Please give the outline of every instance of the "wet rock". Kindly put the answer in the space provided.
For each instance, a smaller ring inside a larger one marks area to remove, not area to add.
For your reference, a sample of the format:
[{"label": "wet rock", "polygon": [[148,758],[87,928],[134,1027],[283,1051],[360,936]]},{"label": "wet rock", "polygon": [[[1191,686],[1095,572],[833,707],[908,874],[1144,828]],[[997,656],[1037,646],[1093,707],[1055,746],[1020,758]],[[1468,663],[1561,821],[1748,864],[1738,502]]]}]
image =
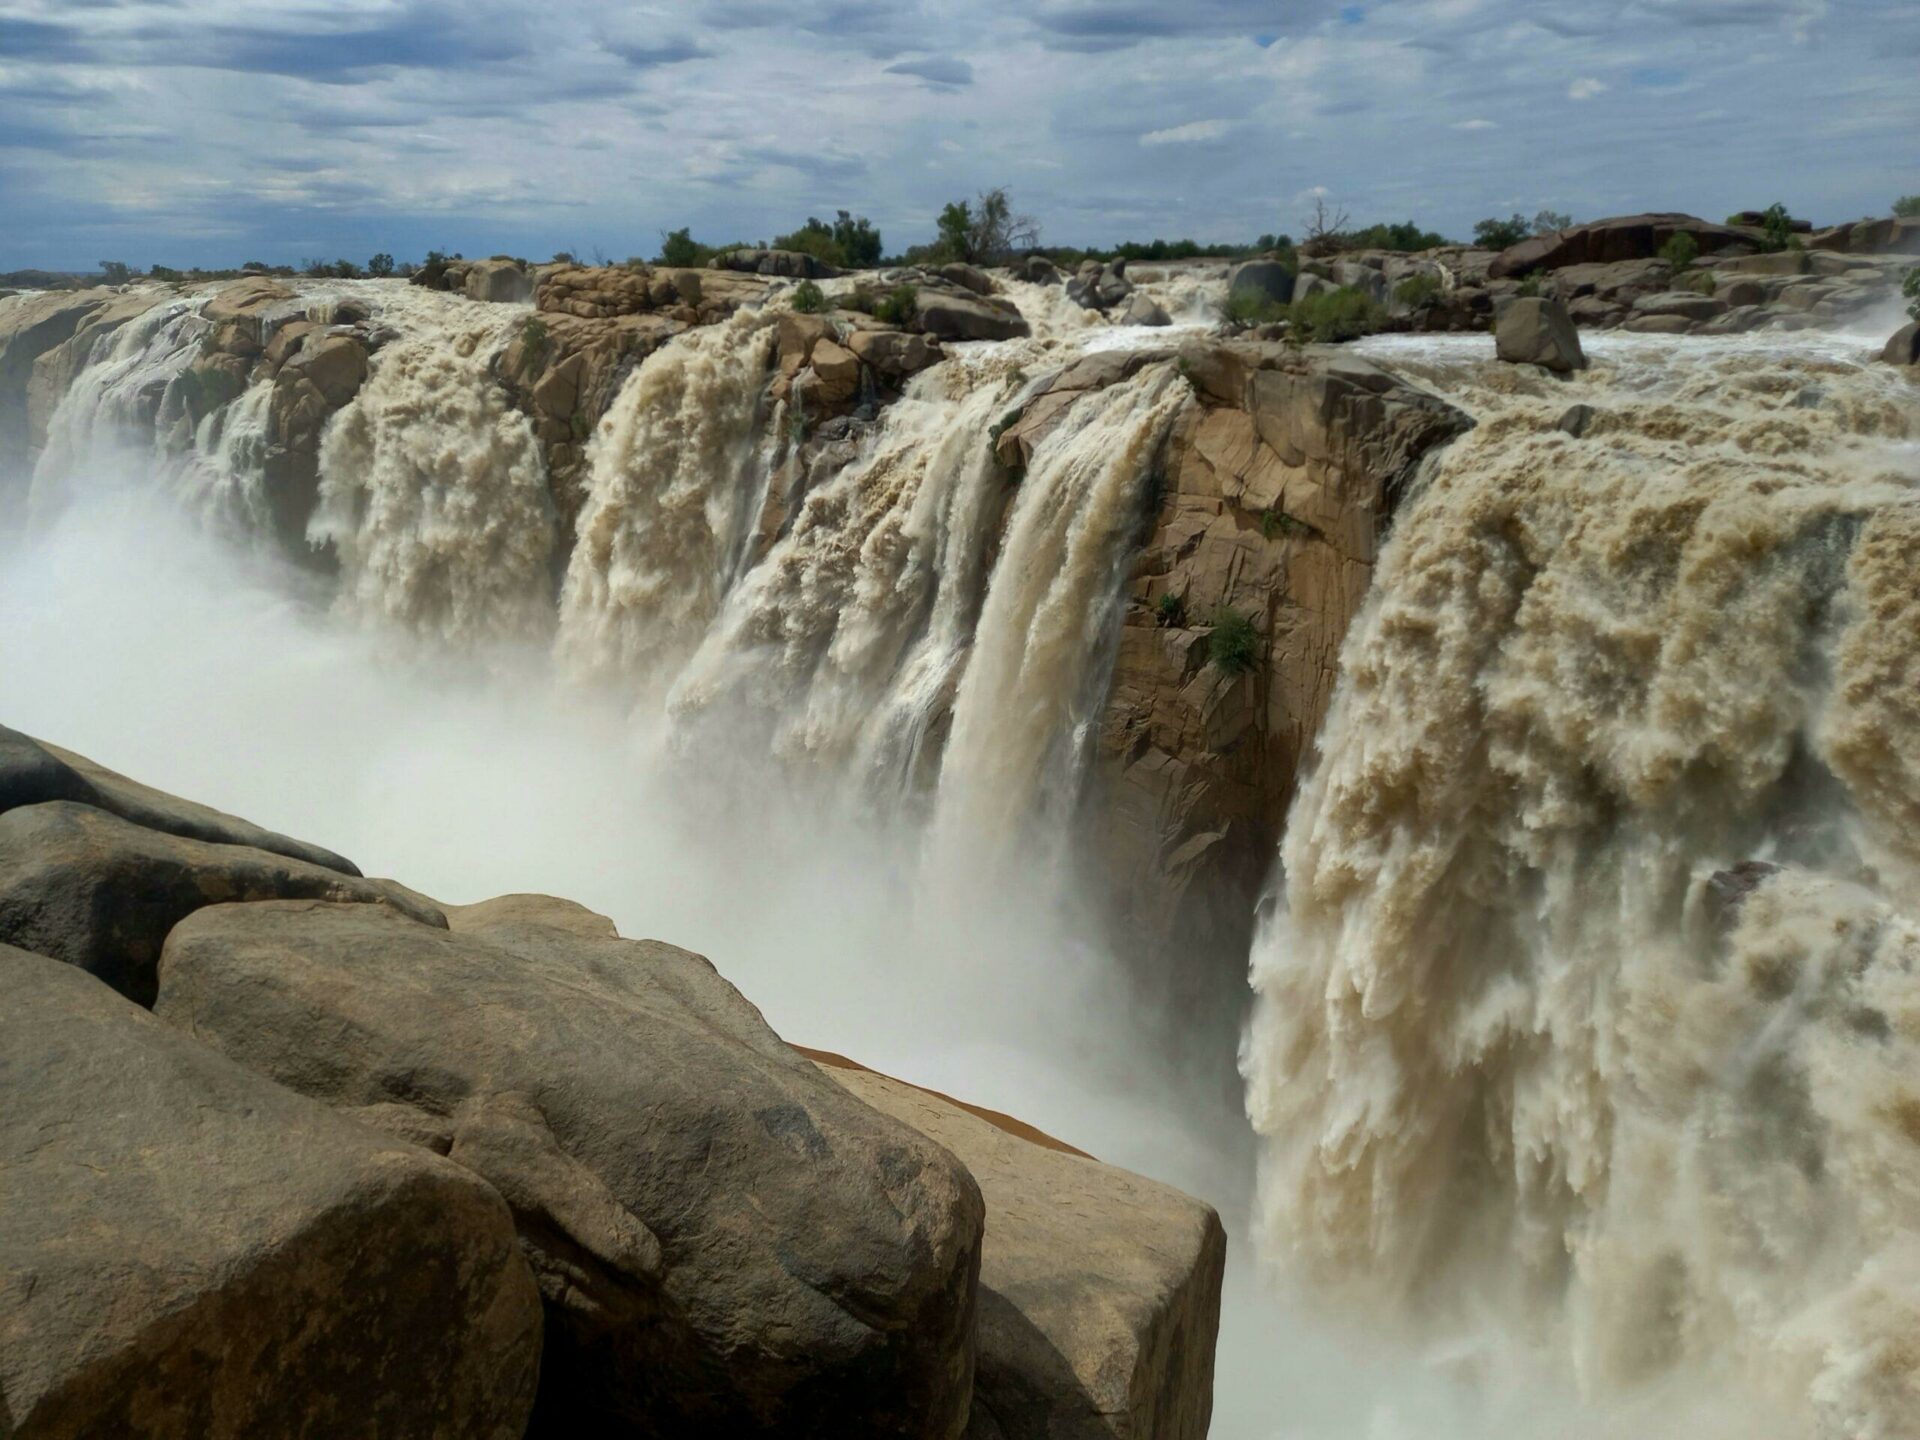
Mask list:
[{"label": "wet rock", "polygon": [[469,299],[489,303],[527,303],[533,296],[533,279],[526,267],[517,260],[496,257],[491,259],[472,262],[465,276],[463,289]]},{"label": "wet rock", "polygon": [[1705,885],[1702,898],[1705,916],[1716,934],[1726,934],[1737,923],[1739,912],[1748,898],[1783,868],[1779,865],[1761,861],[1745,861],[1711,875]]},{"label": "wet rock", "polygon": [[1229,295],[1251,292],[1266,300],[1279,304],[1289,303],[1294,296],[1295,274],[1284,263],[1272,260],[1253,260],[1237,265],[1230,273],[1228,284]]},{"label": "wet rock", "polygon": [[771,249],[740,249],[717,256],[710,262],[711,269],[795,279],[822,279],[835,277],[841,272],[833,266],[808,253]]},{"label": "wet rock", "polygon": [[1569,312],[1559,301],[1538,297],[1524,297],[1513,301],[1500,313],[1496,328],[1497,355],[1504,362],[1533,364],[1562,374],[1586,368],[1587,362]]},{"label": "wet rock", "polygon": [[1143,291],[1136,291],[1131,297],[1119,317],[1119,322],[1124,325],[1156,327],[1172,325],[1172,319],[1166,310]]},{"label": "wet rock", "polygon": [[1024,337],[1030,334],[1030,326],[1012,302],[1001,297],[983,298],[967,293],[923,289],[919,293],[914,325],[921,332],[942,341],[1001,340]]},{"label": "wet rock", "polygon": [[823,1071],[860,1100],[917,1130],[956,1155],[980,1184],[988,1215],[981,1261],[974,1422],[1010,1440],[1051,1440],[1059,1436],[1204,1440],[1212,1411],[1213,1365],[1225,1252],[1225,1234],[1212,1208],[1172,1189],[1102,1163],[1014,1123],[832,1057],[821,1057]]},{"label": "wet rock", "polygon": [[209,904],[300,897],[397,905],[425,924],[445,924],[437,909],[394,887],[259,850],[183,838],[142,827],[84,804],[55,801],[12,808],[0,817],[0,941],[80,967],[138,1004],[152,1004],[156,989],[155,965],[168,932],[185,916]]},{"label": "wet rock", "polygon": [[1579,404],[1571,407],[1563,413],[1556,425],[1557,429],[1575,438],[1581,438],[1587,433],[1597,413],[1591,405]]},{"label": "wet rock", "polygon": [[949,263],[939,267],[935,272],[939,277],[977,295],[988,296],[994,294],[994,285],[990,276],[984,271],[974,266],[960,263]]},{"label": "wet rock", "polygon": [[1920,322],[1913,322],[1904,326],[1889,339],[1882,352],[1881,358],[1884,363],[1899,366],[1920,366]]},{"label": "wet rock", "polygon": [[502,1199],[464,1168],[346,1120],[223,1059],[67,965],[0,947],[0,1176],[0,1431],[29,1440],[138,1436],[154,1440],[430,1439],[515,1440],[523,1431],[534,1395],[542,1337],[539,1298]]},{"label": "wet rock", "polygon": [[1034,255],[1027,257],[1014,267],[1014,272],[1018,278],[1030,283],[1047,285],[1062,284],[1062,276],[1052,262],[1042,256]]},{"label": "wet rock", "polygon": [[705,960],[668,946],[585,933],[577,912],[554,922],[525,900],[510,908],[455,911],[452,932],[422,926],[385,907],[294,902],[202,909],[170,935],[156,1013],[230,1056],[293,1089],[443,1147],[507,1194],[548,1308],[547,1352],[533,1433],[956,1437],[964,1429],[973,1373],[974,1294],[982,1219],[980,1192],[956,1160],[909,1129],[858,1104],[788,1048]]}]

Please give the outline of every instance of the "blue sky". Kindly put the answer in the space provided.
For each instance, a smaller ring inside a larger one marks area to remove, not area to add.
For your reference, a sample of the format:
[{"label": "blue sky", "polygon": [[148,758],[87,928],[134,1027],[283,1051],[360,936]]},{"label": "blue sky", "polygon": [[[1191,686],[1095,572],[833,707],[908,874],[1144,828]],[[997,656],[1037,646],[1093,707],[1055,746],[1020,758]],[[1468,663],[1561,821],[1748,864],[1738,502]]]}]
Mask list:
[{"label": "blue sky", "polygon": [[1886,211],[1895,194],[1920,192],[1920,0],[967,0],[721,0],[665,5],[579,0],[0,0],[0,267],[87,267],[100,258],[181,265],[448,250],[652,254],[662,230],[687,224],[706,239],[760,238],[841,206],[873,217],[893,249],[927,237],[943,201],[1004,184],[1056,244],[1180,234],[1213,241],[1300,229],[1316,194],[1326,194],[1357,221],[1409,218],[1460,235],[1482,216],[1551,208],[1587,217],[1660,207],[1720,215],[1777,200],[1823,221]]}]

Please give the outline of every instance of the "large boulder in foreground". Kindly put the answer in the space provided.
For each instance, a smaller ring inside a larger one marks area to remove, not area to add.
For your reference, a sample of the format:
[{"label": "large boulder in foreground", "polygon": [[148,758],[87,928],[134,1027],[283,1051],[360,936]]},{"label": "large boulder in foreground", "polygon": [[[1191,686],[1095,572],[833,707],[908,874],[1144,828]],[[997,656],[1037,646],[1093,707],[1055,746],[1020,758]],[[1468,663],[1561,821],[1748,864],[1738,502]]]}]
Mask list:
[{"label": "large boulder in foreground", "polygon": [[142,827],[88,805],[55,800],[0,813],[0,941],[78,966],[138,1004],[151,1004],[156,992],[155,967],[168,932],[189,913],[210,904],[292,898],[399,905],[426,925],[446,923],[438,910],[401,887],[351,876],[258,849],[193,840]]},{"label": "large boulder in foreground", "polygon": [[1691,236],[1702,256],[1755,249],[1753,234],[1686,214],[1667,212],[1602,219],[1527,239],[1501,252],[1487,267],[1490,279],[1519,278],[1537,271],[1556,271],[1571,265],[1606,264],[1655,258],[1677,233]]},{"label": "large boulder in foreground", "polygon": [[353,1123],[250,1074],[162,1024],[72,967],[0,946],[0,1385],[0,1433],[26,1440],[135,1436],[153,1440],[512,1440],[522,1434],[535,1392],[542,1332],[539,1299],[501,1197],[461,1167]]},{"label": "large boulder in foreground", "polygon": [[534,1433],[545,1435],[955,1436],[964,1431],[973,1379],[974,1303],[982,1219],[979,1189],[954,1158],[910,1129],[861,1105],[786,1046],[706,960],[659,943],[621,941],[575,905],[522,900],[453,913],[451,933],[419,924],[386,907],[298,902],[210,907],[182,922],[167,940],[157,1014],[273,1080],[444,1151],[507,1195],[548,1307],[547,1352]]},{"label": "large boulder in foreground", "polygon": [[979,1182],[988,1212],[979,1283],[979,1333],[974,1404],[976,1433],[1031,1440],[1203,1440],[1211,1417],[1214,1361],[1226,1244],[1224,1230],[1213,1208],[1168,1187],[1126,1172],[931,1093],[830,1056],[818,1056],[826,1074],[863,1101],[953,1151]]},{"label": "large boulder in foreground", "polygon": [[1496,326],[1496,349],[1500,361],[1531,364],[1562,374],[1586,368],[1587,362],[1576,329],[1565,305],[1558,300],[1536,297],[1524,297],[1511,301],[1500,313]]},{"label": "large boulder in foreground", "polygon": [[273,832],[213,808],[177,798],[121,775],[89,759],[0,725],[0,814],[17,807],[61,800],[89,805],[149,829],[217,844],[245,846],[277,854],[352,876],[361,872],[348,860],[332,851]]}]

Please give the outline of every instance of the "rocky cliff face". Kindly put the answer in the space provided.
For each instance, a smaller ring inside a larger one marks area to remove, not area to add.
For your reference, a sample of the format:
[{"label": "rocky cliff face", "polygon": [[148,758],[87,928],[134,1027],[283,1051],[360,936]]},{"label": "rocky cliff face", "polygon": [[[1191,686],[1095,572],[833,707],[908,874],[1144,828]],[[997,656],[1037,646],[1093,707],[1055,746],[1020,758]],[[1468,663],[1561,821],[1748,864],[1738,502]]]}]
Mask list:
[{"label": "rocky cliff face", "polygon": [[[1196,396],[1169,439],[1158,508],[1134,566],[1111,690],[1100,723],[1097,797],[1107,873],[1144,935],[1185,955],[1197,950],[1237,964],[1293,788],[1326,715],[1345,633],[1367,592],[1380,536],[1423,457],[1469,427],[1465,416],[1443,401],[1357,357],[1267,345],[1192,344],[1178,358]],[[1241,664],[1214,643],[1221,629],[1250,622],[1253,643]]]}]

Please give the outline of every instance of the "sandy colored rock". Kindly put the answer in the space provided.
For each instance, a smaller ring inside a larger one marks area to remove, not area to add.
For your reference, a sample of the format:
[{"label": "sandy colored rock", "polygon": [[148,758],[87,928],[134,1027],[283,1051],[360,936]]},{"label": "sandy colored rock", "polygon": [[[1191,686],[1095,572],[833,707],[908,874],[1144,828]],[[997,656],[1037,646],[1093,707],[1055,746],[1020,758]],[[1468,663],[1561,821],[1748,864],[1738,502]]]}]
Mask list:
[{"label": "sandy colored rock", "polygon": [[979,1182],[987,1211],[980,1277],[979,1346],[973,1402],[977,1434],[984,1418],[1006,1440],[1204,1440],[1212,1411],[1213,1370],[1226,1242],[1217,1214],[1208,1206],[1168,1187],[1060,1148],[1038,1145],[935,1094],[873,1072],[840,1064],[821,1068],[868,1105],[911,1126],[955,1154]]},{"label": "sandy colored rock", "polygon": [[294,902],[204,909],[172,931],[156,1011],[174,1025],[295,1090],[383,1124],[412,1111],[399,1133],[430,1140],[507,1194],[548,1307],[547,1357],[534,1433],[559,1436],[601,1433],[954,1437],[964,1428],[971,1385],[981,1203],[976,1185],[953,1158],[908,1128],[860,1106],[786,1046],[704,959],[664,945],[585,933],[592,922],[552,902],[517,899],[456,913],[454,931],[433,930],[384,907]]},{"label": "sandy colored rock", "polygon": [[541,1342],[540,1302],[505,1203],[466,1169],[341,1118],[211,1053],[69,966],[0,946],[0,1309],[0,1431],[24,1440],[470,1440],[517,1440],[535,1393]]}]

